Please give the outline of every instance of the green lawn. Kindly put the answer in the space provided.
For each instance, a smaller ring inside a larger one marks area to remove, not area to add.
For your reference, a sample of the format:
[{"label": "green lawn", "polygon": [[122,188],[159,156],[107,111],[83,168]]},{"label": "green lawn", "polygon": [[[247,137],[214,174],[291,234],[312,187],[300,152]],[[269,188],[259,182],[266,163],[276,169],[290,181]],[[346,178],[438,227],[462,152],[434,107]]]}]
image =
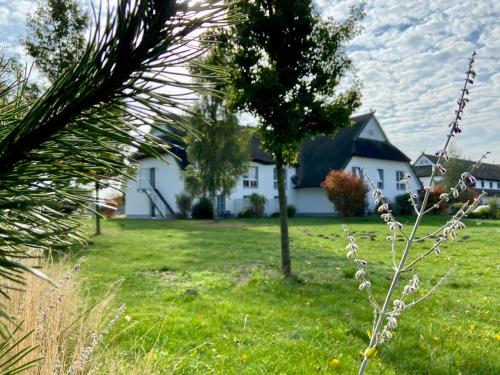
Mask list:
[{"label": "green lawn", "polygon": [[[158,373],[275,374],[356,373],[360,363],[359,352],[365,349],[372,318],[370,306],[353,278],[354,268],[351,260],[347,259],[341,224],[347,222],[359,240],[360,253],[369,263],[367,271],[377,297],[381,299],[388,287],[391,261],[385,238],[388,234],[385,225],[375,218],[345,220],[336,218],[312,219],[295,218],[290,221],[292,264],[297,277],[293,280],[283,280],[279,273],[279,231],[277,219],[247,220],[230,220],[217,223],[202,221],[161,221],[111,220],[104,223],[103,235],[92,239],[93,243],[81,252],[87,257],[83,270],[93,296],[98,296],[113,282],[122,277],[124,281],[117,294],[116,303],[126,302],[129,321],[122,319],[113,336],[107,338],[110,353],[118,353],[133,366],[142,361],[157,364]],[[455,241],[444,247],[442,255],[429,257],[418,272],[424,291],[452,266],[457,270],[451,279],[432,297],[401,317],[395,338],[387,344],[370,364],[367,374],[500,374],[499,281],[500,222],[467,220],[467,227]],[[432,217],[425,222],[423,231],[442,222],[444,218]],[[419,254],[426,244],[419,243],[412,254]],[[407,218],[402,221],[407,225],[413,219]]]}]

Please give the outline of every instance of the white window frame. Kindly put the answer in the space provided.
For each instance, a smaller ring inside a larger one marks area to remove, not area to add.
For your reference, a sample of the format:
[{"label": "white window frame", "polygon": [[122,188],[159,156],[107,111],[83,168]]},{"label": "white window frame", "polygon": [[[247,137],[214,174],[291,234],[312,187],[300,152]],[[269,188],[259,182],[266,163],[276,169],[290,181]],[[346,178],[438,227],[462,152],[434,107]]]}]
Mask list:
[{"label": "white window frame", "polygon": [[384,187],[384,169],[377,169],[377,178],[378,176],[377,187],[379,189],[383,189]]},{"label": "white window frame", "polygon": [[[277,190],[278,188],[277,170],[277,168],[273,168],[273,181],[274,189]],[[287,188],[287,169],[285,168],[283,168],[284,174],[284,181],[285,191]]]},{"label": "white window frame", "polygon": [[401,182],[404,178],[405,172],[400,170],[397,170],[396,173],[396,189],[399,190],[406,190],[406,186],[405,183]]},{"label": "white window frame", "polygon": [[[243,183],[242,183],[244,188],[258,188],[258,167],[256,166],[250,166],[247,171],[242,177],[243,177]],[[255,173],[253,174],[251,173],[254,169]]]}]

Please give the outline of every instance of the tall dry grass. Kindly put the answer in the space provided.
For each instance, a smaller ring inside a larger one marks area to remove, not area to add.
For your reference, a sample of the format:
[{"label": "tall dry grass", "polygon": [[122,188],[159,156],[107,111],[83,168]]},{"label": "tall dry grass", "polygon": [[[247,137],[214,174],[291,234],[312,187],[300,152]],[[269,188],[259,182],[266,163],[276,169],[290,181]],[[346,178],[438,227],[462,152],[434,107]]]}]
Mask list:
[{"label": "tall dry grass", "polygon": [[[2,356],[2,361],[8,360],[9,356],[14,356],[22,348],[31,346],[36,348],[23,359],[24,363],[39,358],[35,366],[23,371],[23,374],[33,375],[86,374],[94,367],[99,367],[92,358],[101,343],[103,332],[110,329],[103,318],[108,314],[116,285],[111,286],[109,291],[98,301],[91,304],[91,300],[85,291],[78,271],[84,264],[81,260],[76,264],[70,265],[67,260],[55,260],[45,257],[40,257],[35,260],[31,260],[29,264],[37,266],[58,285],[54,285],[33,275],[26,275],[26,285],[23,287],[24,291],[14,290],[10,293],[10,299],[7,304],[10,312],[16,317],[21,325],[21,329],[14,333],[13,340],[19,339],[31,332],[18,348]],[[113,324],[119,317],[115,316],[112,320]],[[12,332],[17,327],[12,324]]]}]

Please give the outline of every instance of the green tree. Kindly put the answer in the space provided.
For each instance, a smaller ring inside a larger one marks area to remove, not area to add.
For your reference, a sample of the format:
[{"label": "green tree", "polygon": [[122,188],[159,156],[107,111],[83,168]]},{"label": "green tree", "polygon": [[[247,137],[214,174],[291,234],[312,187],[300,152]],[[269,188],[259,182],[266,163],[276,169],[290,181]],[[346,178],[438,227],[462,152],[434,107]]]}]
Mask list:
[{"label": "green tree", "polygon": [[186,190],[194,195],[208,196],[212,202],[214,214],[213,220],[217,220],[216,199],[217,195],[225,196],[230,194],[240,177],[247,169],[250,158],[249,151],[249,133],[239,128],[238,121],[234,115],[227,114],[221,119],[208,118],[206,111],[201,111],[202,117],[193,119],[192,125],[195,132],[188,139],[187,155],[191,165],[184,173],[185,177]]},{"label": "green tree", "polygon": [[37,66],[47,77],[50,81],[54,81],[58,75],[77,61],[82,54],[86,43],[84,33],[89,23],[89,16],[79,5],[77,0],[40,0],[37,5],[32,15],[28,13],[27,20],[27,26],[28,36],[22,40],[29,55],[33,57]]},{"label": "green tree", "polygon": [[339,82],[353,67],[345,52],[346,43],[358,32],[357,22],[362,16],[362,10],[355,9],[346,21],[339,24],[321,18],[315,10],[311,0],[243,0],[238,2],[238,9],[246,19],[230,27],[226,53],[231,56],[233,93],[232,99],[236,108],[249,112],[257,118],[259,135],[264,149],[273,154],[277,170],[280,219],[282,268],[285,275],[290,276],[292,272],[290,256],[284,174],[284,166],[296,163],[298,146],[307,138],[320,134],[331,134],[340,128],[350,124],[350,116],[360,104],[360,96],[357,84],[340,92]]},{"label": "green tree", "polygon": [[[170,149],[168,144],[152,134],[143,134],[142,127],[150,124],[170,139],[175,136],[167,129],[156,127],[155,123],[171,121],[173,108],[190,109],[190,103],[182,100],[174,93],[157,92],[158,80],[166,87],[189,87],[196,91],[207,91],[198,84],[184,84],[167,73],[186,64],[193,55],[200,53],[198,45],[190,45],[192,40],[200,37],[199,29],[222,16],[224,8],[208,3],[201,6],[179,5],[174,1],[126,0],[118,2],[114,12],[109,14],[104,24],[97,24],[96,29],[80,58],[67,68],[40,97],[29,102],[20,99],[15,90],[23,87],[14,84],[0,92],[0,241],[0,278],[22,283],[23,270],[42,276],[40,272],[18,259],[30,257],[31,249],[63,249],[86,238],[78,229],[81,224],[78,207],[83,209],[89,206],[93,199],[87,191],[67,183],[68,179],[87,178],[98,180],[100,175],[120,175],[130,162],[131,146],[146,154],[163,159]],[[8,313],[0,309],[0,328],[4,327]],[[1,282],[0,295],[8,296],[9,284]],[[190,48],[191,53],[178,55],[179,48]],[[187,131],[181,123],[172,125]]]},{"label": "green tree", "polygon": [[226,104],[227,82],[213,68],[227,66],[228,60],[224,50],[214,41],[223,36],[212,31],[207,38],[206,44],[209,51],[205,56],[192,62],[189,68],[197,81],[213,88],[215,94],[207,93],[201,95],[197,109],[198,115],[193,118],[192,125],[195,131],[188,139],[187,155],[191,165],[184,173],[184,179],[187,191],[194,195],[208,196],[212,202],[213,210],[213,219],[217,220],[216,198],[218,193],[223,197],[229,194],[234,189],[240,176],[247,170],[250,159],[249,146],[249,131],[241,129],[236,116],[229,111]]},{"label": "green tree", "polygon": [[460,179],[461,174],[465,171],[469,169],[472,163],[466,161],[462,159],[460,153],[453,150],[449,152],[449,160],[445,161],[443,165],[446,170],[446,172],[443,177],[443,184],[447,190],[455,186]]}]

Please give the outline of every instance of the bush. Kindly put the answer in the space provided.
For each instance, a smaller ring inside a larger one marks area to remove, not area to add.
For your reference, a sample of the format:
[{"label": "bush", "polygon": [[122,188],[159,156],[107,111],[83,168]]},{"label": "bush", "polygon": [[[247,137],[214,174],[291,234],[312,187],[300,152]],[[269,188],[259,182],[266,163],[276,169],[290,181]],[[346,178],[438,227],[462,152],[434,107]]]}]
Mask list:
[{"label": "bush", "polygon": [[212,203],[209,198],[205,197],[201,197],[197,203],[193,205],[192,210],[192,215],[193,219],[212,219],[213,217],[213,208]]},{"label": "bush", "polygon": [[290,204],[290,205],[287,206],[287,216],[290,217],[294,217],[296,214],[296,208],[295,206]]},{"label": "bush", "polygon": [[409,193],[404,193],[406,194],[402,194],[395,197],[395,202],[396,206],[395,209],[396,213],[403,215],[410,215],[414,213],[414,211],[412,205],[410,201],[410,197]]},{"label": "bush", "polygon": [[450,206],[450,212],[453,216],[454,215],[462,208],[463,204],[464,203],[457,202],[456,203],[452,203]]},{"label": "bush", "polygon": [[483,208],[482,208],[476,212],[471,213],[470,217],[474,218],[483,219],[487,219],[491,217],[491,212],[490,207],[485,207]]},{"label": "bush", "polygon": [[251,207],[247,207],[247,208],[240,212],[237,216],[240,218],[251,218],[255,216],[254,213],[253,209]]},{"label": "bush", "polygon": [[465,191],[461,192],[458,198],[458,201],[463,203],[467,202],[472,203],[474,200],[479,194],[474,188],[470,187],[468,187]]},{"label": "bush", "polygon": [[116,196],[114,197],[110,197],[105,199],[105,205],[99,206],[99,213],[108,218],[112,218],[112,217],[116,216],[117,211],[118,207],[124,206],[123,205],[123,196]]},{"label": "bush", "polygon": [[[433,206],[439,202],[441,194],[446,193],[446,188],[440,184],[433,187],[430,193],[427,201],[426,208],[427,209]],[[448,202],[445,201],[440,204],[439,208],[432,211],[432,213],[441,214],[447,211],[448,207]],[[419,192],[419,196],[421,201],[423,200],[425,193],[425,189],[421,189]]]},{"label": "bush", "polygon": [[179,218],[187,218],[190,212],[191,212],[192,204],[193,199],[192,196],[186,193],[182,193],[177,195],[176,196],[176,203],[179,210],[178,215]]},{"label": "bush", "polygon": [[366,196],[369,190],[369,189],[365,182],[360,178],[355,176],[348,172],[333,170],[327,175],[325,180],[320,184],[324,188],[329,200],[333,203],[337,211],[338,211],[344,216],[349,216],[364,215]]},{"label": "bush", "polygon": [[275,212],[271,214],[270,217],[273,218],[278,218],[280,217],[280,213],[279,212]]},{"label": "bush", "polygon": [[498,217],[500,213],[498,209],[498,204],[496,198],[493,197],[489,202],[490,216],[490,218],[494,219],[498,218]]},{"label": "bush", "polygon": [[250,207],[255,217],[263,217],[265,212],[266,199],[265,196],[260,195],[256,193],[254,193],[249,196]]}]

